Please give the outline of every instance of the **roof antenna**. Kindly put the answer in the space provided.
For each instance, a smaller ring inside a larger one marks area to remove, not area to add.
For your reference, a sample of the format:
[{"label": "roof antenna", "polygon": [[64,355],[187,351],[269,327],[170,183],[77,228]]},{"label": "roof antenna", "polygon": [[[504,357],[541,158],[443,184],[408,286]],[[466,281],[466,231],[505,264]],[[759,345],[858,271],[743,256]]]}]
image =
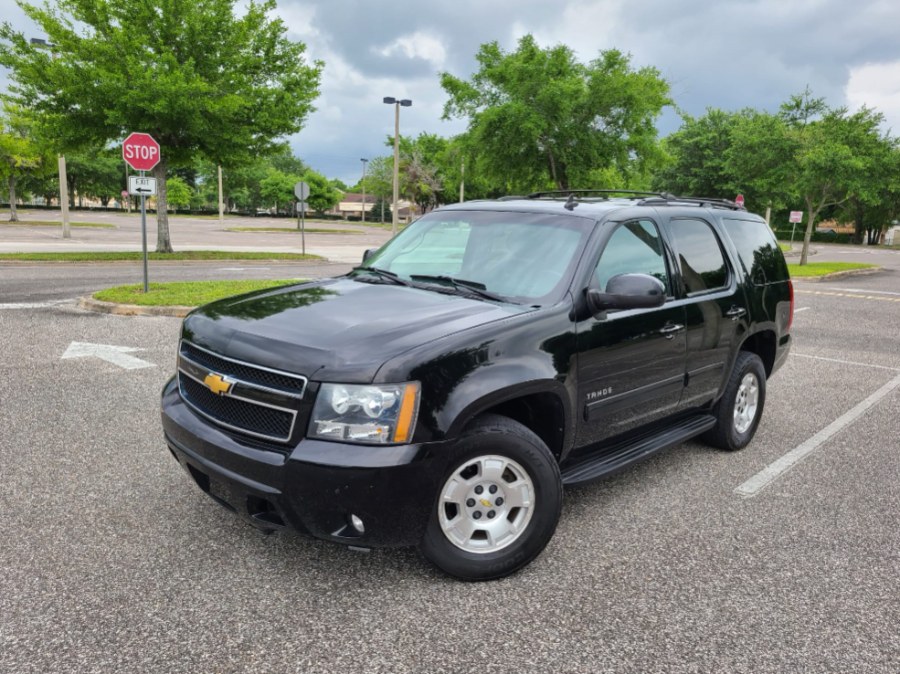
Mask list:
[{"label": "roof antenna", "polygon": [[564,208],[569,209],[567,210],[573,211],[578,204],[575,193],[571,193],[568,198],[565,204],[564,203]]}]

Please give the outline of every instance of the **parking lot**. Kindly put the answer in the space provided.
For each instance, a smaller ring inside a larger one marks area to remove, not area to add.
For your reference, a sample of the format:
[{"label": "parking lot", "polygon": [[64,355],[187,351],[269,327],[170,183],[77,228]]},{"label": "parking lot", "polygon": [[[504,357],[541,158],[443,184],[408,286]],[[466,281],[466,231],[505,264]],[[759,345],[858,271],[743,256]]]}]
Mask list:
[{"label": "parking lot", "polygon": [[[472,585],[453,581],[429,566],[414,550],[377,550],[367,554],[287,534],[261,535],[199,491],[166,450],[159,422],[159,391],[174,369],[179,319],[98,315],[75,308],[75,297],[91,286],[103,287],[120,267],[0,266],[0,672],[676,672],[899,671],[900,667],[900,361],[900,250],[872,255],[857,253],[885,267],[880,273],[819,283],[797,282],[793,354],[769,384],[765,415],[754,443],[732,455],[688,442],[606,480],[566,492],[561,524],[546,551],[522,572],[500,581]],[[333,274],[339,266],[287,265],[265,269],[274,278]],[[172,278],[249,274],[220,264],[165,271]],[[74,343],[127,348],[92,349]],[[63,277],[79,279],[66,289]]]}]

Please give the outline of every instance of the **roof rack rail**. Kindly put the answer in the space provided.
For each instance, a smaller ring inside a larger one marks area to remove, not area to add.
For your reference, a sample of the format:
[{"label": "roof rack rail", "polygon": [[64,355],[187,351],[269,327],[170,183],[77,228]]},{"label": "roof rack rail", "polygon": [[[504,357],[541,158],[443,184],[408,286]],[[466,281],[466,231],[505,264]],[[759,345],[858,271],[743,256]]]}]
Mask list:
[{"label": "roof rack rail", "polygon": [[732,210],[747,210],[744,206],[738,204],[733,201],[719,198],[703,197],[677,196],[669,194],[665,194],[654,197],[649,197],[640,201],[637,205],[668,205],[689,204],[712,208],[722,208]]},{"label": "roof rack rail", "polygon": [[497,197],[497,201],[502,201],[519,200],[529,198],[528,196],[522,195],[506,195],[498,198]]},{"label": "roof rack rail", "polygon": [[559,190],[541,191],[528,194],[525,198],[530,199],[551,198],[568,199],[569,197],[588,196],[595,195],[607,198],[611,195],[626,195],[632,198],[645,197],[657,197],[664,198],[673,196],[668,194],[659,192],[618,189],[575,189],[571,190]]}]

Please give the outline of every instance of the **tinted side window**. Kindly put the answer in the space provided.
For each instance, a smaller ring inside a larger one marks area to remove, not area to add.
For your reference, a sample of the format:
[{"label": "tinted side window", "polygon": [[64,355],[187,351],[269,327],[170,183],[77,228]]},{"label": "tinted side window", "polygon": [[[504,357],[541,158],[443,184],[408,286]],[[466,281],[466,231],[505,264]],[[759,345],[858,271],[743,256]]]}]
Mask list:
[{"label": "tinted side window", "polygon": [[742,263],[754,283],[760,285],[788,280],[789,275],[784,257],[777,244],[774,234],[764,222],[744,220],[724,219],[723,224],[726,232],[734,243]]},{"label": "tinted side window", "polygon": [[595,276],[600,290],[605,292],[607,283],[613,276],[626,273],[641,273],[653,276],[664,284],[668,293],[669,281],[660,234],[655,224],[649,221],[642,220],[619,225],[608,241],[595,270]]},{"label": "tinted side window", "polygon": [[706,292],[725,287],[728,283],[728,270],[717,235],[707,223],[697,220],[674,220],[670,226],[671,235],[676,249],[687,293],[692,294]]}]

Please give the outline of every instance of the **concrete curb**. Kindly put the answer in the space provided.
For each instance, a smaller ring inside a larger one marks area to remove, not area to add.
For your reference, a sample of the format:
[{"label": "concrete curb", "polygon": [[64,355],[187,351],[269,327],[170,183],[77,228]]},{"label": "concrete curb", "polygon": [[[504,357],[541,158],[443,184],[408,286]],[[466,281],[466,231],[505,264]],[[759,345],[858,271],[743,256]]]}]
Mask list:
[{"label": "concrete curb", "polygon": [[823,276],[813,277],[792,277],[792,281],[799,282],[818,283],[847,277],[867,275],[884,271],[882,266],[871,268],[847,270],[835,272]]},{"label": "concrete curb", "polygon": [[178,306],[147,306],[128,304],[123,304],[101,301],[87,296],[79,299],[77,306],[82,309],[95,312],[127,316],[158,316],[183,318],[196,307]]}]

